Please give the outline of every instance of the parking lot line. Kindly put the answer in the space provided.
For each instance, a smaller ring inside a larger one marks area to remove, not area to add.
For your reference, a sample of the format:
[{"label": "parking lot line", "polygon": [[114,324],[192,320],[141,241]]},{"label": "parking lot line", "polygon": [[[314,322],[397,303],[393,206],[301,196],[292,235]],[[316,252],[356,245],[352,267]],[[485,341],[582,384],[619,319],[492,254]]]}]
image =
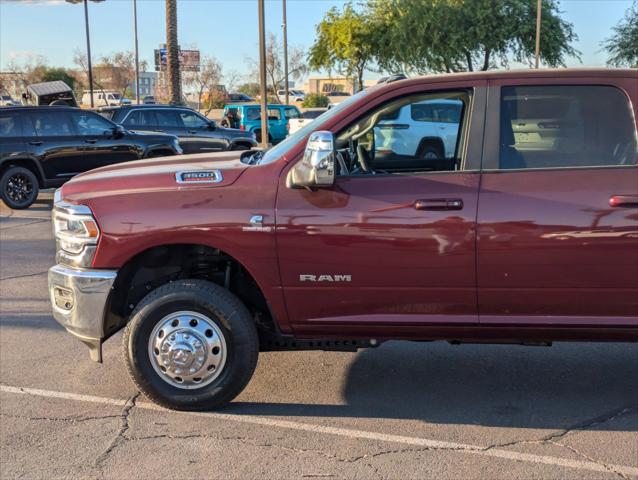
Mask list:
[{"label": "parking lot line", "polygon": [[[582,461],[542,455],[538,455],[508,450],[415,437],[386,434],[379,432],[334,427],[269,418],[251,415],[228,414],[213,412],[182,412],[169,410],[148,402],[137,402],[136,408],[146,409],[207,418],[292,430],[364,440],[402,444],[413,447],[436,450],[458,451],[462,453],[479,455],[532,463],[575,469],[619,474],[629,476],[638,476],[638,468],[629,466],[604,464],[591,461]],[[73,393],[12,386],[0,385],[0,392],[49,398],[121,406],[127,405],[125,400]]]}]

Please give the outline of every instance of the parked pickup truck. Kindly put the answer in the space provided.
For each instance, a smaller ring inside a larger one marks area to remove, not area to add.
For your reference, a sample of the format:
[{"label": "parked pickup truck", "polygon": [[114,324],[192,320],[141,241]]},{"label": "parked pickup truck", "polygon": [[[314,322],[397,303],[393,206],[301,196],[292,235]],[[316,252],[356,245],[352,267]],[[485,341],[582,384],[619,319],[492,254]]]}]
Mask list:
[{"label": "parked pickup truck", "polygon": [[[638,161],[635,114],[638,109],[638,71],[601,69],[473,73],[399,80],[374,86],[348,99],[271,149],[151,159],[101,168],[77,176],[57,191],[53,213],[58,263],[49,270],[49,288],[55,319],[89,347],[93,360],[102,361],[102,343],[123,327],[124,360],[135,383],[151,400],[176,409],[200,409],[222,406],[238,395],[252,377],[260,350],[355,350],[393,340],[508,343],[546,345],[554,341],[638,341]],[[395,133],[421,135],[421,129],[387,129],[387,121],[398,109],[427,102],[460,102],[454,149],[439,156],[401,153],[396,170],[387,154],[378,167],[376,139]]]}]

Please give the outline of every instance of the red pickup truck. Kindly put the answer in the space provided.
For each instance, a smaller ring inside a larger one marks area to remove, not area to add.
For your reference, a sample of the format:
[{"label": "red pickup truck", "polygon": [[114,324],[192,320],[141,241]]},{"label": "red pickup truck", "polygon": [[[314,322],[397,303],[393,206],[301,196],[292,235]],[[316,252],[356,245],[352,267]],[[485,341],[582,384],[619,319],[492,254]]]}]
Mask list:
[{"label": "red pickup truck", "polygon": [[159,404],[178,409],[200,409],[221,406],[237,396],[252,376],[260,350],[354,350],[392,340],[549,344],[553,341],[638,341],[638,161],[635,113],[638,109],[638,71],[598,69],[457,74],[390,81],[354,95],[276,146],[264,151],[230,152],[144,160],[94,170],[76,177],[57,192],[53,216],[57,246],[57,264],[49,272],[50,293],[55,319],[89,346],[93,360],[101,361],[102,343],[124,326],[123,349],[128,370],[141,391]]}]

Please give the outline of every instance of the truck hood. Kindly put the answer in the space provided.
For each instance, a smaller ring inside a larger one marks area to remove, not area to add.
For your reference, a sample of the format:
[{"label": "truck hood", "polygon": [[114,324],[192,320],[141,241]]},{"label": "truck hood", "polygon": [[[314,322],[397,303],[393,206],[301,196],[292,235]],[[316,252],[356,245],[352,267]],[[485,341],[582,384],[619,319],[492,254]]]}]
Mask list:
[{"label": "truck hood", "polygon": [[[240,162],[241,154],[247,152],[231,151],[230,152],[210,153],[153,158],[117,164],[92,170],[76,176],[64,185],[61,193],[61,197],[74,203],[81,203],[92,198],[126,194],[138,194],[148,191],[169,191],[196,188],[218,188],[233,184],[250,165]],[[221,180],[215,183],[178,183],[175,176],[180,172],[207,172],[216,170],[221,174]]]}]

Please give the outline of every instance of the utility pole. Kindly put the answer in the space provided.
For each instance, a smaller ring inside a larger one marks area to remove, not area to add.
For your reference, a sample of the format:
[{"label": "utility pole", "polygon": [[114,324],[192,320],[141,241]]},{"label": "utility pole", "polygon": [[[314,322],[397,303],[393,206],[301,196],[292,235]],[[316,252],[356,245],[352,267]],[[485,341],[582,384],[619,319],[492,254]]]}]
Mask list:
[{"label": "utility pole", "polygon": [[[85,29],[86,36],[87,50],[87,61],[88,75],[90,98],[90,104],[92,109],[94,106],[93,83],[92,64],[91,57],[90,38],[89,23],[88,4],[88,0],[64,0],[68,3],[75,4],[82,2],[84,5]],[[105,0],[90,0],[96,2],[100,2]]]},{"label": "utility pole", "polygon": [[259,69],[260,87],[260,99],[261,121],[261,137],[260,146],[264,148],[268,148],[268,123],[267,100],[266,66],[265,24],[264,0],[258,0],[259,41],[260,59]]},{"label": "utility pole", "polygon": [[137,104],[140,104],[140,83],[139,60],[138,37],[137,7],[137,0],[133,0],[133,8],[134,30],[134,37],[135,59],[135,88],[136,94]]},{"label": "utility pole", "polygon": [[537,6],[536,29],[536,34],[535,57],[535,68],[538,69],[540,61],[540,38],[541,24],[541,20],[542,0],[537,0]]},{"label": "utility pole", "polygon": [[287,23],[286,4],[286,0],[282,0],[283,8],[283,26],[282,24],[283,32],[283,38],[284,60],[284,70],[285,82],[284,86],[285,90],[285,104],[288,105],[289,103],[289,84],[288,61],[288,54],[287,31]]}]

